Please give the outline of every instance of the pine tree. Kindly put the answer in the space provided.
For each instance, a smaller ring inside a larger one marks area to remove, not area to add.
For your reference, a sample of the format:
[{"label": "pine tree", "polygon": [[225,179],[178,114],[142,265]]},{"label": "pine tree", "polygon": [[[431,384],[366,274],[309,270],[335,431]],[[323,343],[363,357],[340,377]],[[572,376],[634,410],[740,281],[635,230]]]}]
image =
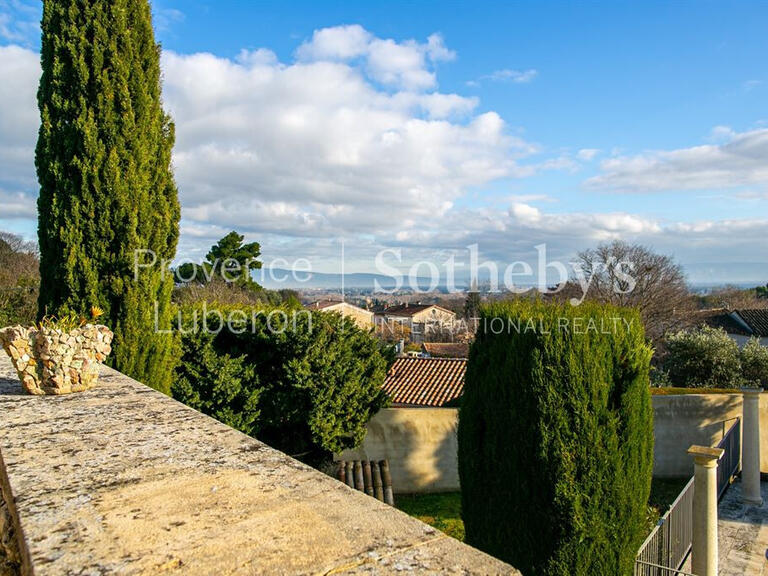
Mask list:
[{"label": "pine tree", "polygon": [[[160,50],[154,39],[148,0],[45,0],[42,21],[42,74],[38,94],[41,122],[35,158],[41,193],[38,200],[41,285],[38,314],[81,313],[96,304],[105,311],[105,321],[115,333],[112,363],[119,370],[168,393],[176,350],[171,335],[158,333],[154,326],[167,327],[171,313],[172,278],[159,264],[175,255],[180,209],[170,163],[174,136],[173,124],[161,107]],[[157,258],[156,266],[142,269],[134,279],[134,255],[136,250],[151,250]]]}]

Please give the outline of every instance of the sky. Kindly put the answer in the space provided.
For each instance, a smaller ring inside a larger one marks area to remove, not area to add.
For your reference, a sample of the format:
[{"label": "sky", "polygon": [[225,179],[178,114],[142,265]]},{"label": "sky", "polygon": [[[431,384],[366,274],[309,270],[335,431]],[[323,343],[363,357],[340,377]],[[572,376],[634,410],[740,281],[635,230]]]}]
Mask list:
[{"label": "sky", "polygon": [[[265,262],[284,267],[306,258],[314,271],[329,272],[345,272],[376,272],[376,255],[386,249],[389,263],[405,270],[419,262],[469,261],[469,246],[476,245],[480,258],[504,265],[521,260],[536,264],[538,246],[545,244],[548,258],[569,261],[578,251],[615,239],[641,243],[677,259],[693,283],[768,282],[768,3],[748,2],[226,2],[161,0],[152,3],[157,40],[162,44],[163,104],[175,119],[177,140],[172,161],[183,208],[178,259],[201,260],[212,243],[233,229],[260,243]],[[39,2],[0,0],[0,228],[36,238],[34,148],[39,120],[34,96],[39,76]]]}]

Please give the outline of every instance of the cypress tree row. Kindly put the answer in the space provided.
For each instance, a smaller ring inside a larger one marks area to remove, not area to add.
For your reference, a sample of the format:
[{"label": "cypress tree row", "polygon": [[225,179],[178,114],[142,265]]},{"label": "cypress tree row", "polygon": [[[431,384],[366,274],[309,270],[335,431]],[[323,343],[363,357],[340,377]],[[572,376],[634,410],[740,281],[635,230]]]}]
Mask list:
[{"label": "cypress tree row", "polygon": [[472,346],[459,420],[459,469],[462,492],[462,510],[468,543],[507,561],[528,576],[629,575],[647,526],[646,516],[653,462],[653,416],[649,387],[650,347],[646,344],[640,317],[634,311],[589,303],[578,306],[519,301],[482,307],[476,341]]},{"label": "cypress tree row", "polygon": [[[155,308],[159,327],[167,327],[171,316],[170,298],[174,280],[161,270],[160,261],[175,255],[180,211],[171,165],[171,151],[174,140],[173,124],[161,107],[160,47],[155,43],[148,0],[45,0],[42,21],[42,74],[38,94],[41,122],[35,158],[41,193],[38,200],[41,285],[38,314],[83,313],[96,304],[105,311],[104,321],[115,332],[113,364],[118,369],[162,391],[169,392],[175,354],[173,337],[155,332]],[[153,250],[158,264],[142,270],[135,281],[133,271],[135,250]]]}]

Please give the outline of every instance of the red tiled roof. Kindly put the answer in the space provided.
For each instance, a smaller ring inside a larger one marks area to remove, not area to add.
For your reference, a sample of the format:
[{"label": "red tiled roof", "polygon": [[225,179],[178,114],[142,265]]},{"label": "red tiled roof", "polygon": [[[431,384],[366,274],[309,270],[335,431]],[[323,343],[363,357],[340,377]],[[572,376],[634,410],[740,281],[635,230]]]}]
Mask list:
[{"label": "red tiled roof", "polygon": [[451,358],[417,358],[401,357],[396,359],[389,371],[385,380],[384,389],[391,398],[393,403],[402,405],[440,407],[460,397],[463,391],[467,360]]}]

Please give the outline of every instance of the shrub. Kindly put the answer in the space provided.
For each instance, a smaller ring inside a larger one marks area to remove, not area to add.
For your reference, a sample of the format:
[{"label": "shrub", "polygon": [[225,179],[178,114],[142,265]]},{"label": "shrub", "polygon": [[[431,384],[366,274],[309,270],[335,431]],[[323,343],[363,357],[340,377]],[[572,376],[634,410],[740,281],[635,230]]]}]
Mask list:
[{"label": "shrub", "polygon": [[693,331],[684,331],[668,336],[666,340],[667,353],[664,362],[664,370],[668,373],[670,384],[680,387],[735,388],[742,383],[739,348],[735,341],[731,339],[724,330],[705,326]]},{"label": "shrub", "polygon": [[478,334],[471,350],[459,423],[459,467],[467,542],[511,563],[527,575],[605,575],[630,574],[638,547],[644,538],[653,459],[652,409],[649,391],[649,365],[652,352],[645,342],[640,316],[633,311],[588,302],[578,307],[520,300],[481,307]]},{"label": "shrub", "polygon": [[[181,339],[186,358],[176,370],[175,397],[247,432],[238,422],[251,427],[250,433],[269,444],[290,454],[302,454],[309,462],[316,462],[329,452],[336,452],[358,445],[364,437],[367,421],[388,402],[382,387],[387,368],[386,354],[372,335],[356,326],[353,321],[338,314],[282,308],[217,307],[220,313],[233,319],[230,327],[214,335],[200,336],[194,329],[195,314],[200,331],[204,310],[200,304],[183,308],[184,328]],[[218,313],[206,312],[209,328],[216,331],[219,322]],[[226,377],[219,374],[219,363],[229,371]],[[238,382],[233,382],[239,368],[245,371]],[[187,358],[193,363],[185,367]],[[258,401],[251,395],[258,392]]]},{"label": "shrub", "polygon": [[760,386],[764,388],[768,388],[768,347],[761,345],[759,339],[755,338],[751,338],[741,351],[741,362],[743,378],[745,384],[755,386]]},{"label": "shrub", "polygon": [[210,332],[187,333],[181,342],[182,355],[172,387],[173,397],[189,406],[249,435],[256,435],[259,414],[258,401],[260,390],[254,368],[246,363],[246,359],[243,355],[235,357],[217,350],[214,345],[215,336]]}]

